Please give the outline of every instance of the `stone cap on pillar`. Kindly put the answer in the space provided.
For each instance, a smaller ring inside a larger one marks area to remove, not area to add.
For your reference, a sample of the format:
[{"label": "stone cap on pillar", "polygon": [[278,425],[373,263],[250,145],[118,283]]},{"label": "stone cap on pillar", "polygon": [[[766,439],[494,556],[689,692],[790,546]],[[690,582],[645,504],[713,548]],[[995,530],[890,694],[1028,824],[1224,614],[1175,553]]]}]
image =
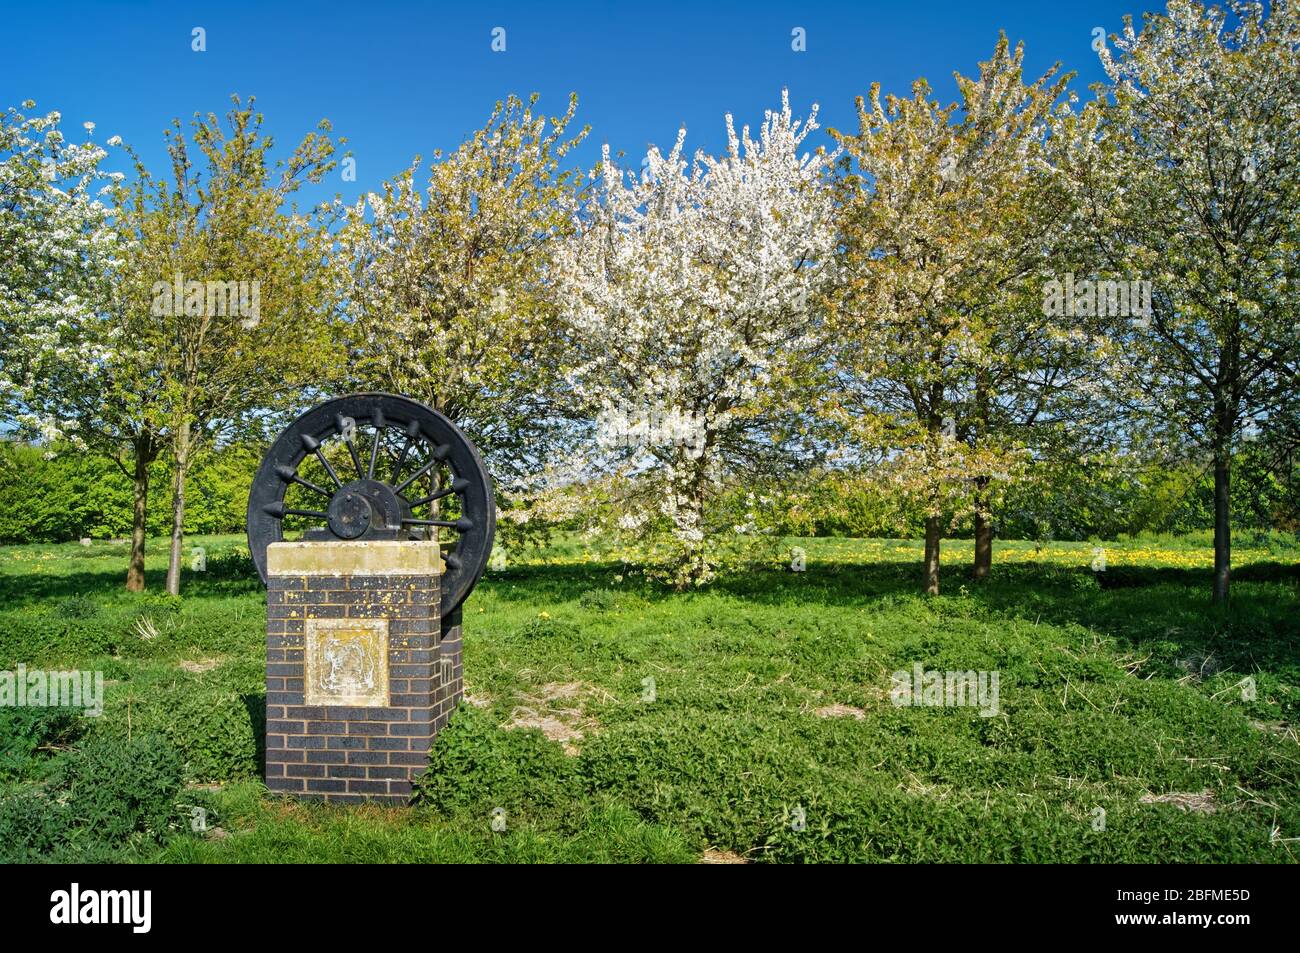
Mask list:
[{"label": "stone cap on pillar", "polygon": [[273,542],[267,548],[267,576],[415,575],[439,576],[446,572],[438,541],[368,539],[353,541],[313,541]]}]

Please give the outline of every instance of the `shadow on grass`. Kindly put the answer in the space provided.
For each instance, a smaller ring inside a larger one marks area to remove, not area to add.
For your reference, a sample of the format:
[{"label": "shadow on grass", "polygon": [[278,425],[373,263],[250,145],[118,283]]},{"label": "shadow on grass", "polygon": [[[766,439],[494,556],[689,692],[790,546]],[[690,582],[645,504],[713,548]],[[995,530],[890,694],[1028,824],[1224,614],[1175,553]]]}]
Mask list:
[{"label": "shadow on grass", "polygon": [[[11,606],[36,603],[75,596],[89,596],[103,598],[140,597],[165,593],[166,574],[164,570],[147,571],[145,593],[131,594],[125,591],[125,568],[120,571],[86,571],[63,574],[39,574],[0,576],[0,605]],[[181,591],[184,596],[203,597],[235,595],[263,591],[262,583],[255,574],[231,576],[187,572],[183,575]]]},{"label": "shadow on grass", "polygon": [[[1114,639],[1121,649],[1146,652],[1156,643],[1161,655],[1215,657],[1219,664],[1237,671],[1300,669],[1300,565],[1270,562],[1249,564],[1234,568],[1235,597],[1227,607],[1213,606],[1210,601],[1211,569],[1115,566],[1103,572],[1038,563],[999,564],[995,562],[991,578],[976,583],[968,565],[943,567],[943,593],[935,607],[940,614],[949,600],[959,599],[990,619],[1027,619],[1056,625],[1077,624]],[[904,600],[922,600],[920,561],[813,565],[804,574],[772,569],[726,573],[699,595],[721,594],[763,606],[800,606],[813,613],[820,607],[862,608]],[[480,589],[507,603],[574,602],[591,589],[614,588],[632,592],[654,604],[695,597],[649,581],[615,583],[613,577],[626,570],[621,562],[525,565],[487,574]],[[77,596],[117,597],[123,592],[123,571],[102,571],[0,577],[0,605],[17,606]],[[186,597],[213,598],[260,593],[263,587],[248,563],[237,563],[214,573],[185,573],[182,591]],[[162,593],[165,573],[147,573],[148,593]]]},{"label": "shadow on grass", "polygon": [[[943,593],[933,606],[940,616],[958,600],[988,621],[1023,619],[1055,625],[1078,625],[1114,639],[1120,651],[1158,652],[1161,658],[1213,657],[1219,665],[1237,671],[1300,669],[1300,565],[1258,562],[1234,569],[1235,596],[1227,607],[1215,607],[1210,600],[1212,571],[1208,569],[1113,567],[1103,574],[1088,569],[1031,563],[994,566],[991,578],[977,583],[969,566],[943,568]],[[920,563],[860,563],[811,568],[804,573],[767,569],[723,575],[700,595],[721,594],[761,606],[800,606],[812,614],[820,607],[862,608],[915,600],[922,603]],[[573,601],[590,589],[613,585],[602,577],[620,571],[617,564],[579,566],[523,566],[489,578],[484,584],[497,598],[510,603]],[[644,582],[631,588],[653,604],[696,595],[679,595],[666,587]]]},{"label": "shadow on grass", "polygon": [[240,696],[241,700],[248,714],[255,744],[255,753],[258,777],[265,781],[266,748],[265,744],[266,732],[266,693],[247,693]]}]

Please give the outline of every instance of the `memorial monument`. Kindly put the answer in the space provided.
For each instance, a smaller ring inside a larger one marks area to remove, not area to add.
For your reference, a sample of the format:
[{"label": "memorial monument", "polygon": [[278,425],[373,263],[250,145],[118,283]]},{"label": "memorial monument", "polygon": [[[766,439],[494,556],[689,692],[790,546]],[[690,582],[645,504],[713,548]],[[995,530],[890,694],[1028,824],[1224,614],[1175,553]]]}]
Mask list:
[{"label": "memorial monument", "polygon": [[474,445],[447,417],[411,398],[368,392],[327,401],[304,413],[276,439],[254,478],[248,505],[248,537],[251,555],[267,587],[266,782],[270,791],[335,802],[379,801],[406,804],[416,778],[428,767],[430,745],[462,697],[461,606],[483,572],[491,552],[496,513],[491,480]]}]

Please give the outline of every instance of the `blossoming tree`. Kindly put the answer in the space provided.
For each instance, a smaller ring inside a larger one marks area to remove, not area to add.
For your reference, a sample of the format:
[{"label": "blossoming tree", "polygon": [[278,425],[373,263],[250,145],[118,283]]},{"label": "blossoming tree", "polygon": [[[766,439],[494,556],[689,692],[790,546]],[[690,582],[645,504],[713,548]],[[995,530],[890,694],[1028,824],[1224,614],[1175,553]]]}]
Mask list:
[{"label": "blossoming tree", "polygon": [[768,111],[755,139],[726,116],[728,147],[722,156],[684,155],[685,129],[667,154],[651,147],[640,174],[617,167],[606,149],[596,172],[596,191],[574,235],[558,252],[553,281],[579,356],[571,377],[575,394],[590,416],[632,438],[603,441],[610,466],[635,477],[620,518],[622,527],[650,536],[667,527],[657,558],[677,586],[701,585],[714,575],[718,537],[735,529],[711,518],[709,504],[728,480],[773,470],[801,449],[800,428],[826,341],[817,304],[831,277],[835,241],[832,192],[828,178],[835,156],[806,142],[817,127],[815,106],[807,121],[796,119],[784,94],[780,110]]},{"label": "blossoming tree", "polygon": [[90,139],[94,124],[86,124],[86,142],[68,142],[58,112],[31,117],[11,107],[0,119],[0,244],[6,251],[0,263],[0,413],[18,422],[20,433],[100,451],[118,463],[134,487],[133,529],[126,585],[131,590],[144,589],[145,524],[150,464],[164,448],[168,430],[157,409],[159,381],[153,360],[139,353],[137,328],[128,321],[105,320],[104,307],[113,294],[113,275],[122,271],[125,263],[112,221],[114,179],[100,170],[106,151]]},{"label": "blossoming tree", "polygon": [[1100,51],[1108,80],[1077,122],[1061,129],[1073,148],[1069,172],[1081,205],[1086,209],[1096,259],[1116,271],[1131,270],[1153,282],[1152,314],[1125,327],[1114,375],[1119,397],[1142,407],[1168,438],[1203,452],[1214,471],[1214,601],[1228,599],[1231,556],[1230,476],[1235,450],[1256,431],[1288,428],[1300,371],[1300,312],[1296,290],[1300,275],[1300,12],[1290,0],[1263,5],[1230,0],[1225,8],[1206,8],[1192,0],[1172,0],[1164,14],[1148,14],[1140,32],[1129,17],[1121,34],[1113,38],[1118,54]]}]

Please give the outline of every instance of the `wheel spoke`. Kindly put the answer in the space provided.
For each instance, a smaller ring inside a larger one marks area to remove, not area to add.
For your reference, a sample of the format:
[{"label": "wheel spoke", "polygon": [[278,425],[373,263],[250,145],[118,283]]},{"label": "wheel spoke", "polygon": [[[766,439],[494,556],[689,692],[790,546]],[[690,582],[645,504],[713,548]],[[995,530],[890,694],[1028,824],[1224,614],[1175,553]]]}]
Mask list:
[{"label": "wheel spoke", "polygon": [[341,488],[343,484],[332,466],[320,450],[320,442],[308,434],[303,434],[301,439],[304,447],[307,451],[314,453],[323,466],[330,477],[337,487]]},{"label": "wheel spoke", "polygon": [[403,490],[422,476],[426,474],[444,458],[449,448],[443,445],[434,449],[432,458],[423,465],[406,480],[394,487],[395,492],[400,494]]},{"label": "wheel spoke", "polygon": [[396,464],[392,477],[394,483],[399,479],[402,469],[415,441],[419,434],[420,427],[418,421],[413,419],[408,425],[406,432],[407,439],[400,456]]},{"label": "wheel spoke", "polygon": [[409,504],[412,508],[444,498],[454,493],[460,493],[469,487],[469,481],[459,478],[455,478],[450,486],[429,495],[413,501]]},{"label": "wheel spoke", "polygon": [[380,409],[376,408],[372,417],[372,423],[375,431],[366,478],[373,480],[376,466],[376,462],[379,448],[386,425],[386,421]]},{"label": "wheel spoke", "polygon": [[474,527],[473,521],[466,518],[462,518],[458,520],[447,520],[404,518],[401,522],[406,525],[432,526],[455,529],[461,532],[466,532]]},{"label": "wheel spoke", "polygon": [[277,501],[263,506],[263,511],[274,518],[281,519],[287,515],[293,515],[317,518],[328,519],[328,514],[322,511],[287,508],[283,501]]},{"label": "wheel spoke", "polygon": [[295,483],[304,486],[313,491],[330,499],[333,494],[312,482],[298,476],[292,468],[284,465],[280,465],[275,468],[277,474],[281,480],[287,483]]},{"label": "wheel spoke", "polygon": [[[362,466],[359,457],[351,438],[347,436],[347,429],[344,425],[344,418],[341,413],[336,416],[336,427],[339,433],[343,436],[346,445],[355,467],[358,477],[363,477]],[[352,431],[355,433],[355,420]]]}]

